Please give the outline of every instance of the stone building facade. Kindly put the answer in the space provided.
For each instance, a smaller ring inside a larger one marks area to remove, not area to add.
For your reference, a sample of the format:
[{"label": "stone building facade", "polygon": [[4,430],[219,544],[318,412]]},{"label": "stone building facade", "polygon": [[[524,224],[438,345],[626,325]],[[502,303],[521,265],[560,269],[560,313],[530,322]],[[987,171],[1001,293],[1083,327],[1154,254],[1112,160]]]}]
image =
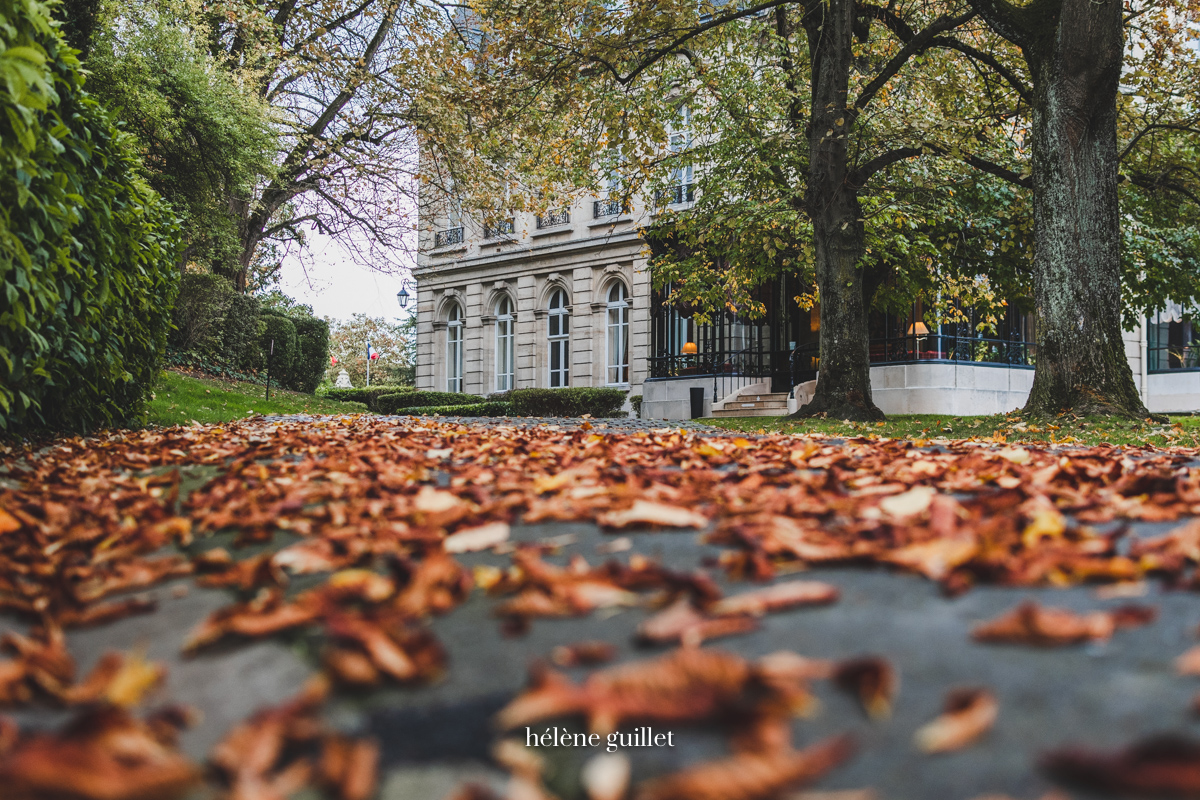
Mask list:
[{"label": "stone building facade", "polygon": [[[617,387],[643,397],[642,417],[679,420],[696,414],[741,415],[781,413],[805,402],[804,386],[816,373],[817,313],[789,308],[793,290],[784,284],[766,291],[778,295],[768,319],[754,323],[730,318],[703,327],[656,299],[646,267],[650,253],[638,230],[665,210],[684,211],[690,204],[693,191],[689,182],[661,196],[657,208],[634,202],[630,210],[603,198],[583,197],[545,216],[519,212],[493,230],[445,205],[422,216],[416,284],[417,312],[417,388],[485,395],[512,388]],[[999,414],[1022,406],[1031,387],[1036,353],[1033,325],[1027,318],[1006,320],[1000,339],[983,339],[961,327],[937,326],[928,331],[917,306],[909,316],[872,315],[871,374],[874,401],[887,414]],[[1168,310],[1124,334],[1127,356],[1145,403],[1154,412],[1200,411],[1200,352],[1195,329],[1181,309]]]},{"label": "stone building facade", "polygon": [[648,215],[641,208],[625,214],[607,202],[584,198],[549,215],[519,214],[495,231],[462,216],[430,214],[422,222],[420,255],[416,272],[418,335],[416,379],[418,388],[485,395],[511,388],[597,387],[614,386],[639,394],[647,375],[650,285],[645,266],[648,257],[637,227]]}]

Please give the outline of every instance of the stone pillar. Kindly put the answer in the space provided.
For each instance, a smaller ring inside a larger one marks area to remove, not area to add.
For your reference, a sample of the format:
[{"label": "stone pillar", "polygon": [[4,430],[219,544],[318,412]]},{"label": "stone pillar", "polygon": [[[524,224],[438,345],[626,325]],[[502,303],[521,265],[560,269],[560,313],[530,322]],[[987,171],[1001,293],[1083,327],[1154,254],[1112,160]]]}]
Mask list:
[{"label": "stone pillar", "polygon": [[593,268],[581,267],[571,271],[571,346],[572,357],[571,372],[571,386],[590,387],[602,385],[602,366],[598,368],[596,364],[603,359],[603,325],[596,326],[596,319],[592,311],[593,289]]},{"label": "stone pillar", "polygon": [[515,388],[530,388],[544,385],[544,379],[540,376],[539,361],[537,354],[540,334],[544,327],[539,329],[536,289],[536,280],[531,274],[517,278],[514,301],[516,312],[516,320],[514,328],[515,339],[514,346],[516,362],[515,367]]},{"label": "stone pillar", "polygon": [[490,329],[483,321],[483,316],[490,314],[483,306],[484,293],[482,284],[474,283],[467,286],[463,300],[465,321],[464,330],[464,393],[483,395],[487,393],[487,380],[490,376],[485,373],[489,362],[486,351]]}]

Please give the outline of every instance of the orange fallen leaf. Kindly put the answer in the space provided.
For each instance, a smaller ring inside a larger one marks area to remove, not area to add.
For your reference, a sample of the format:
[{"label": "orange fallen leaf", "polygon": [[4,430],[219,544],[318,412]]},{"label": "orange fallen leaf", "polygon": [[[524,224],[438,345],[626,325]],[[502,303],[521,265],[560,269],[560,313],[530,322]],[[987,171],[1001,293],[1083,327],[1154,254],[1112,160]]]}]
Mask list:
[{"label": "orange fallen leaf", "polygon": [[1069,610],[1041,606],[1032,601],[1026,601],[1011,611],[990,621],[976,625],[972,630],[972,637],[977,641],[992,643],[1026,644],[1042,646],[1058,646],[1092,640],[1108,640],[1118,627],[1145,624],[1155,617],[1154,609],[1134,606],[1118,609],[1080,614]]},{"label": "orange fallen leaf", "polygon": [[641,622],[637,628],[637,638],[642,642],[654,644],[679,643],[692,647],[699,646],[703,641],[756,630],[760,624],[753,618],[746,615],[714,617],[697,610],[689,598],[683,597],[665,609]]},{"label": "orange fallen leaf", "polygon": [[898,672],[886,659],[876,656],[865,656],[836,663],[832,678],[839,687],[857,694],[867,714],[874,720],[890,716],[893,700],[899,688],[900,679]]},{"label": "orange fallen leaf", "polygon": [[448,553],[460,553],[484,550],[499,544],[508,540],[510,535],[510,526],[505,522],[493,522],[479,526],[458,531],[445,539],[443,543],[444,550]]},{"label": "orange fallen leaf", "polygon": [[918,748],[927,753],[940,753],[962,748],[979,738],[993,726],[998,712],[998,704],[994,695],[986,689],[970,688],[954,690],[947,694],[943,714],[916,731],[915,740]]},{"label": "orange fallen leaf", "polygon": [[709,521],[707,517],[685,508],[637,498],[629,509],[611,511],[597,516],[597,523],[603,527],[614,529],[621,529],[638,526],[657,526],[669,528],[691,528],[700,529],[706,527]]},{"label": "orange fallen leaf", "polygon": [[823,741],[803,750],[764,754],[742,753],[723,759],[699,764],[672,775],[652,779],[639,786],[635,794],[635,800],[765,800],[792,786],[816,780],[849,758],[855,750],[854,742],[847,735]]},{"label": "orange fallen leaf", "polygon": [[16,800],[62,797],[74,800],[164,800],[180,797],[199,781],[201,771],[170,744],[162,742],[148,726],[123,710],[113,707],[101,707],[85,712],[56,734],[38,733],[17,741],[0,761],[0,785],[5,786],[5,795]]},{"label": "orange fallen leaf", "polygon": [[1125,748],[1112,751],[1102,751],[1081,747],[1065,747],[1044,754],[1039,761],[1041,768],[1058,781],[1097,789],[1109,793],[1120,793],[1186,796],[1196,796],[1200,791],[1200,742],[1173,733],[1143,739]]},{"label": "orange fallen leaf", "polygon": [[838,588],[823,582],[801,580],[779,583],[771,586],[734,595],[721,599],[706,609],[709,614],[716,616],[746,615],[757,616],[799,606],[823,605],[835,602],[840,594]]}]

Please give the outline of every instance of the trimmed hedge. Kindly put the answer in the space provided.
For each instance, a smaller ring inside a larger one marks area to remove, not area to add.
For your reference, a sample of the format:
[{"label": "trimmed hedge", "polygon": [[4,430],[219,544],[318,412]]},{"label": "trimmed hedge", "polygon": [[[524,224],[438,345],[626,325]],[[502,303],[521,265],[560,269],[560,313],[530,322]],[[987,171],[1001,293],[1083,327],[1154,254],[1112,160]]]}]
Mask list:
[{"label": "trimmed hedge", "polygon": [[330,340],[328,323],[324,320],[305,315],[293,315],[290,319],[296,328],[297,349],[292,368],[289,388],[309,394],[314,393],[324,376],[329,359]]},{"label": "trimmed hedge", "polygon": [[443,406],[459,406],[472,405],[485,402],[485,398],[470,394],[428,391],[398,393],[394,395],[384,395],[377,398],[376,403],[377,413],[386,414],[398,413],[394,409]]},{"label": "trimmed hedge", "polygon": [[257,298],[237,292],[228,280],[210,273],[187,273],[182,276],[178,295],[172,314],[174,329],[167,340],[173,351],[220,363],[238,371],[262,369],[263,361],[259,346],[260,307]]},{"label": "trimmed hedge", "polygon": [[378,412],[377,399],[382,396],[404,394],[414,395],[419,392],[415,388],[396,385],[377,385],[377,386],[353,388],[332,388],[326,391],[325,396],[331,399],[339,401],[364,403],[370,411]]},{"label": "trimmed hedge", "polygon": [[398,409],[390,413],[400,416],[429,416],[433,415],[467,417],[490,417],[513,416],[512,403],[492,401],[465,405],[441,406],[418,406]]},{"label": "trimmed hedge", "polygon": [[290,386],[297,347],[296,327],[292,320],[282,315],[271,313],[264,313],[260,318],[260,326],[259,344],[265,368],[269,361],[270,380],[278,386]]},{"label": "trimmed hedge", "polygon": [[179,236],[175,214],[143,180],[135,143],[84,90],[77,54],[67,46],[44,4],[27,0],[0,0],[0,427],[11,432],[32,427],[83,430],[130,421],[140,415],[160,369],[177,288]]},{"label": "trimmed hedge", "polygon": [[609,417],[618,416],[626,398],[626,391],[612,388],[564,388],[560,389],[518,389],[511,392],[509,396],[515,415],[533,417],[543,416],[564,417],[579,417],[586,414],[595,417]]}]

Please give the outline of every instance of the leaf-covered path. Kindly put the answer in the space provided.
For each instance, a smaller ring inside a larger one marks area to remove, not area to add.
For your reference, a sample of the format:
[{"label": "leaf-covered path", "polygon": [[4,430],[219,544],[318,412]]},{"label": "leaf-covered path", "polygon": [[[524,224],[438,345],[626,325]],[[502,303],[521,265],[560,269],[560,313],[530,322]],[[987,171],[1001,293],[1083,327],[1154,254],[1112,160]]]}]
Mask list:
[{"label": "leaf-covered path", "polygon": [[[502,797],[772,797],[796,787],[873,790],[879,798],[1041,797],[1055,785],[1087,798],[1086,784],[1195,791],[1199,746],[1169,741],[1119,755],[1117,749],[1165,732],[1194,736],[1192,663],[1175,661],[1194,645],[1194,572],[1200,553],[1200,471],[1194,450],[1040,449],[984,442],[762,437],[582,425],[490,426],[345,417],[243,422],[60,440],[34,453],[10,453],[0,480],[0,600],[10,632],[0,664],[0,694],[10,721],[0,724],[0,778],[29,795],[272,798],[305,786],[334,798],[370,797],[376,777],[385,798],[489,797],[458,784],[475,778]],[[527,732],[673,732],[672,746],[623,748],[605,761],[601,747],[525,747]],[[929,730],[954,690],[948,714]]]}]

